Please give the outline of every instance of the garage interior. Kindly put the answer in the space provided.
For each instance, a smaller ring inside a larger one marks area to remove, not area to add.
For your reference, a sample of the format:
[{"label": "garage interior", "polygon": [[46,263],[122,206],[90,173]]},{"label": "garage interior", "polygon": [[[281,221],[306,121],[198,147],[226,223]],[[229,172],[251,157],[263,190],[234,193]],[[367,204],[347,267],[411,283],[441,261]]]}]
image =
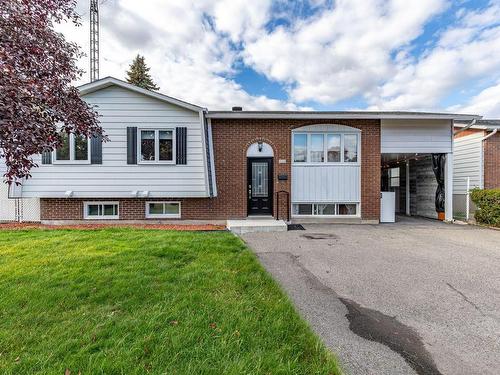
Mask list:
[{"label": "garage interior", "polygon": [[[391,205],[395,215],[395,219],[397,222],[397,215],[418,216],[434,219],[438,219],[435,202],[436,192],[438,188],[438,182],[433,169],[432,154],[402,154],[387,153],[382,155],[381,180],[382,192],[391,192],[395,195],[388,198],[394,201]],[[381,210],[392,208],[385,206]]]}]

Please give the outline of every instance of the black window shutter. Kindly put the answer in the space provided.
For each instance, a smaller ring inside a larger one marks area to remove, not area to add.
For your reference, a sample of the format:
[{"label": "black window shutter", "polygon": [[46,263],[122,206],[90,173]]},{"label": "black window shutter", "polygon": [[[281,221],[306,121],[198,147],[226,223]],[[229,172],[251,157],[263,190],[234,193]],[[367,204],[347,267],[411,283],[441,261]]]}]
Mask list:
[{"label": "black window shutter", "polygon": [[42,154],[42,164],[52,164],[52,152],[50,151],[44,151]]},{"label": "black window shutter", "polygon": [[101,135],[97,135],[91,138],[91,164],[102,164],[102,137]]},{"label": "black window shutter", "polygon": [[187,128],[185,127],[177,127],[176,130],[176,164],[187,164]]},{"label": "black window shutter", "polygon": [[137,127],[127,127],[127,164],[137,164]]}]

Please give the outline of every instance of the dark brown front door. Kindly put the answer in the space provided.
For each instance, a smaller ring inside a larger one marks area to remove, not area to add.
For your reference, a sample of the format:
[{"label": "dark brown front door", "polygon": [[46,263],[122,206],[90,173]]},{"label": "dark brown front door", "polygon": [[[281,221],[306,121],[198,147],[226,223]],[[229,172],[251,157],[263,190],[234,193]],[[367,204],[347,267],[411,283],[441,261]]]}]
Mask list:
[{"label": "dark brown front door", "polygon": [[248,215],[272,215],[273,203],[273,158],[248,158],[248,171],[247,175],[248,197]]}]

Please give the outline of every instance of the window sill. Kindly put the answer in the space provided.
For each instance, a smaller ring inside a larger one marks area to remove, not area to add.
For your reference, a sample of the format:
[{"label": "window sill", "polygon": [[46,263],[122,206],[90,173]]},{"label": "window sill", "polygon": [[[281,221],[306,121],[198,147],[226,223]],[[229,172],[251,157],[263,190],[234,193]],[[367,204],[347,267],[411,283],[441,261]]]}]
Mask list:
[{"label": "window sill", "polygon": [[83,161],[61,161],[55,160],[51,163],[54,165],[90,165],[91,163],[91,162],[87,160]]},{"label": "window sill", "polygon": [[87,216],[83,218],[85,219],[83,220],[118,220],[119,218],[119,216],[108,216],[104,217],[96,216]]},{"label": "window sill", "polygon": [[137,165],[176,165],[175,161],[138,161]]},{"label": "window sill", "polygon": [[180,219],[181,217],[181,215],[146,215],[145,218],[148,219]]}]

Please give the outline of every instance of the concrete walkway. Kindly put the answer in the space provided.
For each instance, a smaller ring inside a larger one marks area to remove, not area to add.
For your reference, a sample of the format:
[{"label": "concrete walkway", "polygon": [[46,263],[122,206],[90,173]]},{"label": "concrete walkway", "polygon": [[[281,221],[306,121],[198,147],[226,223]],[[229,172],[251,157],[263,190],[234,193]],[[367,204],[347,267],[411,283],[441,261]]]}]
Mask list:
[{"label": "concrete walkway", "polygon": [[300,311],[328,346],[336,353],[348,374],[482,374],[498,374],[500,367],[500,232],[468,226],[450,225],[423,219],[411,219],[398,224],[374,225],[306,225],[306,231],[294,231],[279,233],[249,233],[241,236],[257,254],[263,264],[284,287]]}]

